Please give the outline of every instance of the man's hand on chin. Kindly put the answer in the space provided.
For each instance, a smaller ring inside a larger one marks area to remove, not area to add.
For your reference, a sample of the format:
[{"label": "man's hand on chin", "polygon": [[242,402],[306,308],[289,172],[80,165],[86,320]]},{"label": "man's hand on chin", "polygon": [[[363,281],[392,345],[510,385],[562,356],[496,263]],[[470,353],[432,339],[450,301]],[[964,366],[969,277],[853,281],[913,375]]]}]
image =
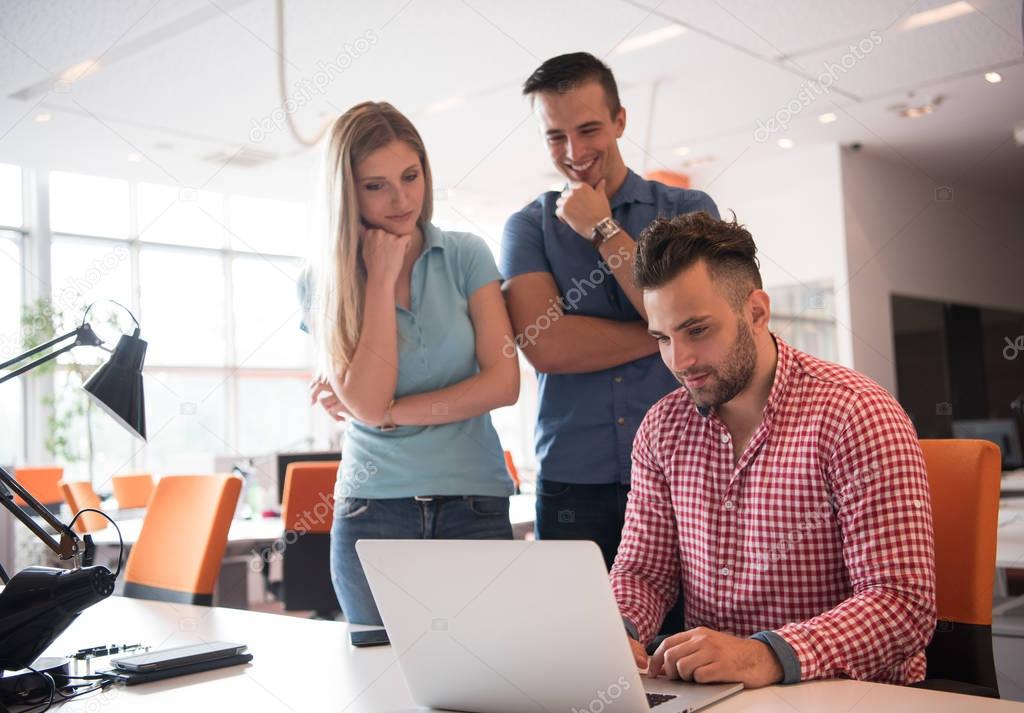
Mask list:
[{"label": "man's hand on chin", "polygon": [[666,638],[650,659],[649,676],[665,675],[669,678],[703,683],[740,682],[747,688],[757,688],[781,682],[784,676],[782,667],[771,648],[761,641],[734,636],[702,627],[698,627]]},{"label": "man's hand on chin", "polygon": [[588,241],[592,239],[595,226],[602,220],[612,215],[609,201],[605,191],[606,180],[602,178],[595,188],[587,184],[571,181],[556,202],[556,216],[571,227],[575,232]]}]

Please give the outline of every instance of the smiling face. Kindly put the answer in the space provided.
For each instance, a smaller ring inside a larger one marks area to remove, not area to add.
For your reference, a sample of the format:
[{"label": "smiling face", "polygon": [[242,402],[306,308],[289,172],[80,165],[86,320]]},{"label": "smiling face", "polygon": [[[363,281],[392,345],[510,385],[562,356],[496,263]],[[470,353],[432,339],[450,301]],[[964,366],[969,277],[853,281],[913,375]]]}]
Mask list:
[{"label": "smiling face", "polygon": [[[762,291],[756,290],[746,299],[739,314],[730,298],[729,285],[723,284],[726,278],[714,279],[704,260],[699,260],[662,286],[644,291],[644,305],[648,315],[649,332],[658,339],[662,359],[699,407],[717,407],[730,401],[744,390],[751,381],[757,362],[757,350],[752,330],[761,328],[749,316],[752,300],[759,303],[768,298]],[[768,309],[766,301],[756,309]]]},{"label": "smiling face", "polygon": [[616,116],[612,117],[604,90],[598,81],[586,81],[566,92],[540,91],[534,97],[534,110],[543,131],[549,154],[557,170],[569,180],[596,186],[603,177],[613,185],[616,179],[625,169],[617,143],[625,128],[625,110],[620,108]]},{"label": "smiling face", "polygon": [[355,165],[354,170],[359,209],[362,220],[371,227],[379,228],[396,235],[408,235],[414,231],[424,205],[425,184],[422,164],[418,153],[407,142],[396,140],[371,153]]}]

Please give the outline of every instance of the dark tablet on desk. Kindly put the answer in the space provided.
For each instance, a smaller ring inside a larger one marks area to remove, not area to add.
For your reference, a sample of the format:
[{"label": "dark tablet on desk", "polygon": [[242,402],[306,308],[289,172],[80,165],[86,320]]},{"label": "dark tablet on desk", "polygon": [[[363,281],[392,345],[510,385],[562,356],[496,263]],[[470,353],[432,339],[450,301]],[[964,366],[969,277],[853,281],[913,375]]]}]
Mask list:
[{"label": "dark tablet on desk", "polygon": [[245,653],[217,659],[207,660],[175,667],[156,670],[136,672],[115,668],[100,672],[119,682],[129,686],[154,681],[231,666],[248,663],[253,659],[252,654]]},{"label": "dark tablet on desk", "polygon": [[215,641],[154,651],[113,659],[112,663],[116,669],[134,672],[154,672],[238,655],[243,653],[247,647],[243,644],[219,641]]}]

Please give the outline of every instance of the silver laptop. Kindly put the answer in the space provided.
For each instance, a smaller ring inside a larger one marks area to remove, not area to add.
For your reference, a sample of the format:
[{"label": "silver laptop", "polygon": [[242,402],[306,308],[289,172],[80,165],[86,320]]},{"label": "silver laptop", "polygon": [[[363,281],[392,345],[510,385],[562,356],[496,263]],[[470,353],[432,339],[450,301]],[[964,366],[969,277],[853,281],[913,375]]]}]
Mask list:
[{"label": "silver laptop", "polygon": [[477,713],[678,713],[699,710],[742,689],[740,684],[710,685],[641,677],[636,668],[599,549],[594,543],[581,541],[360,540],[355,546],[413,700],[420,706]]}]

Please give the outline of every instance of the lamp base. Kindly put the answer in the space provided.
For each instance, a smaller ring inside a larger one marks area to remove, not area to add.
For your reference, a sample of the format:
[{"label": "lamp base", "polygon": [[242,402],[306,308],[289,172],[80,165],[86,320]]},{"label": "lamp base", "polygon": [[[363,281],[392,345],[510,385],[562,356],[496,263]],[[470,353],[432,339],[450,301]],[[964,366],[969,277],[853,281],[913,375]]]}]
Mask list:
[{"label": "lamp base", "polygon": [[[50,682],[45,677],[27,669],[16,671],[0,671],[0,703],[7,705],[18,705],[30,701],[46,700],[50,693]],[[52,677],[55,685],[58,690],[67,685],[70,672],[70,660],[59,657],[41,657],[33,663],[32,667],[41,674],[46,673]],[[59,700],[55,694],[55,701]]]}]

